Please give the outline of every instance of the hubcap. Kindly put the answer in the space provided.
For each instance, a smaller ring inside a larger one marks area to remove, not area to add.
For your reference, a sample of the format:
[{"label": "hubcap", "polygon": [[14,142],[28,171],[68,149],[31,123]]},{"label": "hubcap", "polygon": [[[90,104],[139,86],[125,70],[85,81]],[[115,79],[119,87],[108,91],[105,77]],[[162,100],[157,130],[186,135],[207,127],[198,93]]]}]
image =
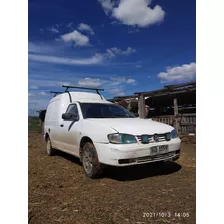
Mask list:
[{"label": "hubcap", "polygon": [[88,174],[91,173],[92,169],[92,156],[90,152],[86,150],[85,149],[83,156],[83,166],[85,170]]}]

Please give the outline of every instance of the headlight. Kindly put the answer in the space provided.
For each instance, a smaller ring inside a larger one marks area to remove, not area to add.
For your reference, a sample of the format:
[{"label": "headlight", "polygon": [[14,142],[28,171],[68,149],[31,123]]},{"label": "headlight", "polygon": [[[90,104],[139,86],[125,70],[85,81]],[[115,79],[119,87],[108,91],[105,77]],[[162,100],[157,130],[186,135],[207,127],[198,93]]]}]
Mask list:
[{"label": "headlight", "polygon": [[110,134],[109,133],[108,138],[110,142],[110,143],[117,144],[128,144],[137,143],[137,141],[135,137],[135,136],[127,134],[124,134],[117,133],[113,134]]},{"label": "headlight", "polygon": [[166,141],[170,141],[171,139],[171,133],[169,132],[170,133],[166,133],[165,137]]},{"label": "headlight", "polygon": [[171,139],[176,138],[178,138],[178,135],[175,129],[174,128],[171,132]]}]

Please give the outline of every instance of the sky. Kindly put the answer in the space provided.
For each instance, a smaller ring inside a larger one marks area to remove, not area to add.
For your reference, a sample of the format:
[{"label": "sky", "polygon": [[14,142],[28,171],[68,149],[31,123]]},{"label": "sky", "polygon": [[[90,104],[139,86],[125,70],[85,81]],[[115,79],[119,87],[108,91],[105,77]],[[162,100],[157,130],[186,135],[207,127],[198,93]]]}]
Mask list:
[{"label": "sky", "polygon": [[131,95],[135,92],[155,90],[161,88],[165,85],[194,81],[196,77],[196,0],[190,0],[117,0],[84,0],[80,1],[70,0],[63,1],[59,0],[28,0],[28,81],[29,87],[28,92],[29,106],[30,110],[45,109],[52,96],[49,91],[63,91],[62,84],[89,87],[104,88],[103,94],[105,98],[110,99],[116,96]]}]

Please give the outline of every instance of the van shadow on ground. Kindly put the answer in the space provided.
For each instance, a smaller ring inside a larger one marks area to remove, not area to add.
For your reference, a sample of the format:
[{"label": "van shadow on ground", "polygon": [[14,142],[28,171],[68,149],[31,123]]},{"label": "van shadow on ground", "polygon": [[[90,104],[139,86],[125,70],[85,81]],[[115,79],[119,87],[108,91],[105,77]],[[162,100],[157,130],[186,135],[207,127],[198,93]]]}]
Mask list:
[{"label": "van shadow on ground", "polygon": [[174,162],[167,162],[160,164],[153,163],[147,164],[137,165],[126,167],[108,167],[106,168],[105,177],[113,179],[120,181],[132,181],[136,180],[143,179],[155,176],[168,175],[174,173],[178,171],[182,168],[182,166]]},{"label": "van shadow on ground", "polygon": [[[163,163],[152,163],[139,165],[135,165],[127,167],[120,167],[106,166],[104,167],[104,171],[101,177],[99,178],[107,178],[116,180],[121,181],[132,181],[136,180],[143,179],[155,176],[168,175],[179,171],[182,167],[181,165],[175,162],[165,162]],[[71,162],[76,164],[82,166],[81,162],[80,162],[79,158],[60,151],[57,151],[56,155],[62,157],[67,160],[71,161]],[[84,172],[83,170],[83,175],[85,175]]]}]

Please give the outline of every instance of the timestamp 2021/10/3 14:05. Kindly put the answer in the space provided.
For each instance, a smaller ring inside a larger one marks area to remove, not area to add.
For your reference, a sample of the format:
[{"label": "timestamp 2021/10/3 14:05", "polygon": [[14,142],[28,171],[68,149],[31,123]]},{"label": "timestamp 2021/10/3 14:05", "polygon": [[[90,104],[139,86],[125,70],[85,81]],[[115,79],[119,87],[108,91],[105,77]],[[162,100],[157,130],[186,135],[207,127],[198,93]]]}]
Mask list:
[{"label": "timestamp 2021/10/3 14:05", "polygon": [[160,218],[158,217],[165,218],[173,217],[180,218],[188,218],[190,216],[189,212],[143,212],[143,217],[146,218]]}]

